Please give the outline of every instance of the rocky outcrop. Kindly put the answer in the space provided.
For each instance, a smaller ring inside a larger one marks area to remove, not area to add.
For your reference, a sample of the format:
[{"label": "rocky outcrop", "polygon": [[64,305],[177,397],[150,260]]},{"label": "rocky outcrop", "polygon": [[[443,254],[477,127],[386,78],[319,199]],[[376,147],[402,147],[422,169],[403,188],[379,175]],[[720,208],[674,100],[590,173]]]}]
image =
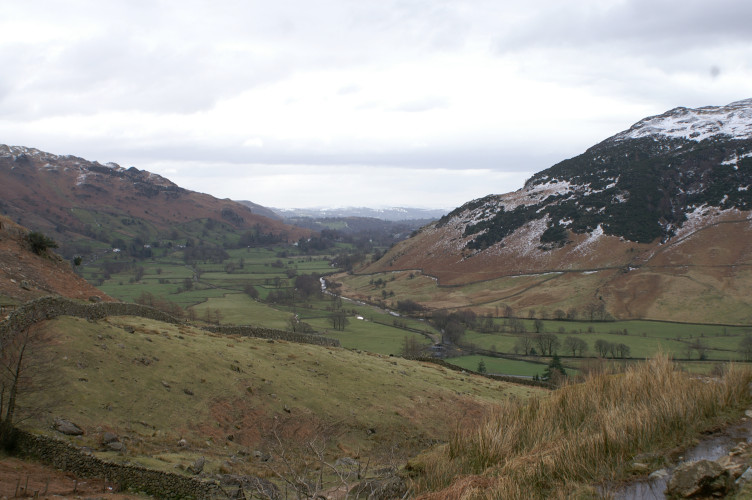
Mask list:
[{"label": "rocky outcrop", "polygon": [[72,422],[68,420],[61,418],[55,418],[53,425],[53,429],[63,434],[72,436],[76,436],[83,435],[84,431],[79,426]]},{"label": "rocky outcrop", "polygon": [[666,493],[669,498],[684,498],[717,497],[726,495],[734,485],[728,471],[717,462],[706,460],[701,460],[694,462],[688,462],[677,467],[668,485]]},{"label": "rocky outcrop", "polygon": [[666,496],[673,499],[688,498],[694,498],[723,497],[741,488],[746,492],[744,488],[752,479],[752,443],[741,442],[726,455],[714,461],[704,460],[683,463],[675,469],[666,489]]}]

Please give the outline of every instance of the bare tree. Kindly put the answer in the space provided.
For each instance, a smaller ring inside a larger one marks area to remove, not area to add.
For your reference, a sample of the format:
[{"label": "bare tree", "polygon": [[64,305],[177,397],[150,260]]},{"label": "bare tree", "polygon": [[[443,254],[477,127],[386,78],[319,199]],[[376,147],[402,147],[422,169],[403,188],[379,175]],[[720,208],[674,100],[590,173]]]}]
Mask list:
[{"label": "bare tree", "polygon": [[572,356],[583,355],[588,349],[586,341],[576,337],[572,336],[567,336],[564,341],[564,346],[569,352],[571,350]]},{"label": "bare tree", "polygon": [[551,355],[555,354],[560,344],[558,337],[554,334],[543,333],[535,335],[534,339],[536,344],[539,348],[542,355]]},{"label": "bare tree", "polygon": [[47,341],[42,329],[35,324],[19,332],[14,336],[5,340],[0,345],[0,440],[5,443],[19,417],[29,417],[33,412],[33,408],[22,404],[25,397],[41,387],[48,387],[56,378],[50,369],[51,359],[45,349]]},{"label": "bare tree", "polygon": [[707,352],[709,348],[707,344],[704,340],[698,339],[692,343],[691,346],[692,349],[697,351],[699,360],[705,360],[707,357]]},{"label": "bare tree", "polygon": [[620,344],[615,345],[615,353],[618,357],[623,358],[629,357],[630,355],[630,347],[627,345],[622,343],[618,343]]},{"label": "bare tree", "polygon": [[534,341],[532,337],[528,335],[523,335],[519,337],[514,346],[515,352],[519,352],[521,351],[524,355],[528,355],[533,347]]},{"label": "bare tree", "polygon": [[402,357],[409,358],[417,357],[421,355],[424,347],[415,335],[407,335],[404,337],[403,344],[401,350]]},{"label": "bare tree", "polygon": [[349,321],[346,315],[345,311],[340,309],[331,313],[329,316],[332,326],[336,330],[344,330],[349,323]]},{"label": "bare tree", "polygon": [[365,465],[354,459],[340,459],[335,462],[327,460],[326,455],[329,433],[326,429],[318,428],[304,438],[291,439],[283,437],[282,429],[276,428],[271,431],[272,440],[270,452],[272,459],[265,463],[266,468],[280,481],[285,491],[284,498],[288,498],[288,492],[296,499],[309,499],[328,498],[333,494],[346,499],[370,492],[350,492],[359,482],[369,474],[369,461]]},{"label": "bare tree", "polygon": [[612,350],[612,346],[613,344],[603,339],[595,340],[595,348],[599,355],[599,356],[604,357]]},{"label": "bare tree", "polygon": [[537,334],[538,333],[543,333],[545,329],[543,320],[539,319],[535,319],[534,324],[534,328]]}]

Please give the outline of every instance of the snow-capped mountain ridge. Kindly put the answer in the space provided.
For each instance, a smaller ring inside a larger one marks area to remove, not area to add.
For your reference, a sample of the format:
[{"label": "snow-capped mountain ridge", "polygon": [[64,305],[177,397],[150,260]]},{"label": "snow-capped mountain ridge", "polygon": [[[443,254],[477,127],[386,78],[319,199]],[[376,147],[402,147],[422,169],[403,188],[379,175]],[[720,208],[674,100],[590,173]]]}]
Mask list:
[{"label": "snow-capped mountain ridge", "polygon": [[741,140],[752,138],[752,99],[745,99],[723,106],[708,106],[694,109],[682,107],[675,108],[663,114],[646,118],[636,123],[629,129],[614,136],[611,140],[618,141],[648,137],[660,137],[698,141],[722,137],[726,139]]},{"label": "snow-capped mountain ridge", "polygon": [[113,162],[109,162],[104,165],[96,161],[90,161],[71,155],[58,155],[23,146],[11,146],[0,144],[0,158],[9,159],[17,165],[26,160],[43,161],[47,163],[37,168],[57,170],[57,169],[78,171],[77,185],[85,185],[88,180],[114,175],[128,178],[135,183],[145,183],[167,189],[179,189],[176,185],[167,179],[157,174],[131,167],[127,169]]},{"label": "snow-capped mountain ridge", "polygon": [[594,146],[581,155],[564,161],[532,176],[521,190],[501,195],[493,195],[467,203],[439,221],[439,227],[450,223],[461,232],[467,248],[476,252],[504,242],[505,238],[526,224],[536,220],[546,220],[547,229],[537,236],[542,247],[550,249],[567,243],[574,234],[591,233],[600,227],[605,234],[637,242],[669,239],[687,219],[687,215],[700,206],[717,207],[721,210],[752,210],[752,110],[752,98],[719,107],[677,108],[661,115],[644,119],[630,128]]},{"label": "snow-capped mountain ridge", "polygon": [[[472,200],[394,247],[383,258],[362,271],[368,274],[418,270],[453,288],[450,297],[461,297],[478,313],[497,314],[506,306],[516,311],[550,315],[566,310],[600,307],[615,318],[707,322],[752,324],[752,133],[752,99],[724,106],[693,109],[680,108],[638,122],[633,127],[531,177],[519,191]],[[443,297],[431,306],[444,308],[448,299]]]}]

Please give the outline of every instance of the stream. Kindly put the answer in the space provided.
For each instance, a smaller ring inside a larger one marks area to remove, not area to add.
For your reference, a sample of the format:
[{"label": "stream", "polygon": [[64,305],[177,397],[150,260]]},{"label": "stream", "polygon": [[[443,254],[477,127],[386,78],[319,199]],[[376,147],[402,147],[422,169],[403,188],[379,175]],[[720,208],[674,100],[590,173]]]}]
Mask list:
[{"label": "stream", "polygon": [[669,468],[663,469],[667,474],[663,475],[657,474],[650,477],[618,486],[604,487],[601,492],[615,500],[662,500],[666,498],[664,494],[668,483],[675,468],[682,463],[696,461],[705,459],[714,461],[726,455],[740,442],[752,442],[752,419],[746,418],[741,422],[729,427],[720,432],[701,439],[700,443],[688,450],[677,464]]}]

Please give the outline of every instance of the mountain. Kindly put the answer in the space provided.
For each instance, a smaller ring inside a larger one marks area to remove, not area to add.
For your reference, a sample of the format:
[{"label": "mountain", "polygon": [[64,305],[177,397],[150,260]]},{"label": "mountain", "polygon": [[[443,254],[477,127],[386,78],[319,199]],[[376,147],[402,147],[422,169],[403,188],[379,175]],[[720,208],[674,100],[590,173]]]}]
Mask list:
[{"label": "mountain", "polygon": [[101,164],[73,156],[61,156],[25,147],[0,145],[0,212],[22,225],[49,235],[61,244],[61,253],[67,256],[77,253],[85,255],[97,247],[107,247],[124,244],[140,246],[165,239],[194,238],[221,240],[228,233],[251,232],[255,235],[293,241],[310,234],[307,230],[292,227],[258,214],[237,202],[183,189],[162,176],[132,167],[126,169],[114,163]]},{"label": "mountain", "polygon": [[446,214],[449,210],[399,207],[383,208],[379,209],[363,207],[342,207],[338,208],[297,208],[291,209],[277,208],[271,209],[285,218],[292,218],[307,217],[323,219],[326,218],[344,218],[348,217],[371,218],[380,219],[390,221],[421,220],[431,220],[436,219]]},{"label": "mountain", "polygon": [[29,230],[16,224],[6,217],[0,216],[0,306],[16,305],[41,296],[52,294],[61,295],[65,297],[86,300],[95,297],[99,300],[112,301],[110,297],[94,287],[73,272],[69,263],[50,251],[46,250],[34,253],[28,240]]},{"label": "mountain", "polygon": [[[718,107],[678,108],[645,119],[574,157],[532,176],[518,192],[489,196],[466,203],[396,247],[365,273],[417,268],[437,278],[442,285],[464,285],[490,279],[559,273],[555,281],[520,292],[507,300],[522,307],[557,308],[569,304],[602,303],[613,317],[751,322],[752,255],[752,98]],[[560,286],[564,280],[580,282],[577,286]],[[494,296],[505,296],[509,290],[504,288]]]},{"label": "mountain", "polygon": [[237,200],[237,202],[249,208],[252,212],[262,216],[277,220],[282,220],[282,217],[273,210],[263,206],[247,200]]}]

